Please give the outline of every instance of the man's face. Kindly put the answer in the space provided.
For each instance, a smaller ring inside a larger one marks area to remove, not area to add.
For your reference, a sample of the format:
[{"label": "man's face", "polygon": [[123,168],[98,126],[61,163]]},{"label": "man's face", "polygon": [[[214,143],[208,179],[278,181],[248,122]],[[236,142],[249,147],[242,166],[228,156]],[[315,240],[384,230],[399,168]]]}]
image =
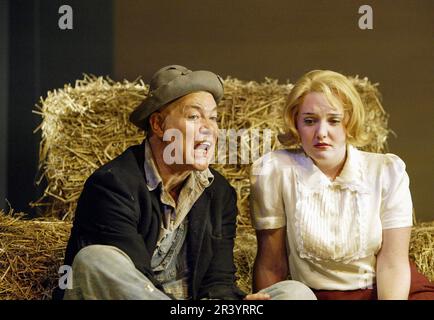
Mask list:
[{"label": "man's face", "polygon": [[[162,112],[164,119],[163,127],[165,132],[170,129],[174,129],[182,134],[182,144],[183,169],[190,170],[204,170],[208,168],[210,162],[214,156],[214,150],[218,134],[217,115],[217,106],[215,101],[213,95],[207,92],[201,91],[188,94],[172,103],[165,109]],[[168,144],[173,143],[173,139],[167,142]],[[180,142],[181,138],[176,140]]]}]

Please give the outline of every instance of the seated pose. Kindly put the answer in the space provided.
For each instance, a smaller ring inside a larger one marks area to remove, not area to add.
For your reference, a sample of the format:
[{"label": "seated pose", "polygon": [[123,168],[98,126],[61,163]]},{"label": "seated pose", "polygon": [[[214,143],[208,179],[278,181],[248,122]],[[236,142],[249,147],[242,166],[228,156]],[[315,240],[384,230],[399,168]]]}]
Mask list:
[{"label": "seated pose", "polygon": [[265,155],[253,164],[251,175],[251,208],[253,225],[257,231],[258,251],[254,266],[253,283],[254,291],[262,291],[290,278],[310,288],[318,299],[434,299],[434,286],[422,274],[418,273],[413,262],[409,262],[409,243],[412,224],[412,201],[409,188],[409,180],[404,163],[397,155],[363,152],[356,148],[367,144],[367,136],[364,127],[364,108],[358,92],[346,77],[336,72],[317,70],[308,73],[298,80],[290,94],[283,115],[287,129],[286,133],[279,136],[280,141],[288,146],[298,145],[299,148],[275,151]]},{"label": "seated pose", "polygon": [[236,226],[236,193],[224,177],[208,166],[212,156],[217,135],[217,104],[223,95],[223,84],[221,78],[209,71],[191,71],[181,66],[173,65],[162,68],[155,73],[150,83],[149,95],[130,116],[132,123],[146,131],[146,137],[142,144],[130,147],[124,153],[95,171],[87,180],[78,202],[74,223],[66,252],[65,263],[72,266],[72,287],[66,290],[64,299],[238,299],[246,297],[235,285],[235,268],[233,260],[233,249]]},{"label": "seated pose", "polygon": [[130,115],[131,122],[146,132],[146,137],[141,145],[132,146],[119,156],[98,169],[87,179],[77,205],[73,227],[66,251],[65,264],[72,266],[72,280],[65,291],[56,289],[53,297],[67,300],[88,299],[123,299],[146,300],[186,299],[273,299],[288,291],[288,285],[283,285],[273,292],[245,295],[235,284],[235,266],[233,260],[234,239],[236,232],[237,199],[235,190],[222,175],[209,167],[218,135],[217,114],[217,105],[223,95],[223,83],[220,77],[210,71],[192,71],[178,64],[161,68],[152,76],[148,97]]}]

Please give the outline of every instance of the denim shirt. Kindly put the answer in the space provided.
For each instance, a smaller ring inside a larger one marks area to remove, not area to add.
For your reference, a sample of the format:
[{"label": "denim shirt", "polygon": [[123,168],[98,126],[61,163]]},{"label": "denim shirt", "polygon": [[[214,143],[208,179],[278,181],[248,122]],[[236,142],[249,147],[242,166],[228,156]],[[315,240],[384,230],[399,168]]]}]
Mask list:
[{"label": "denim shirt", "polygon": [[184,220],[177,229],[170,233],[167,233],[160,242],[153,254],[151,261],[151,266],[154,272],[156,278],[163,286],[166,292],[171,294],[178,299],[185,299],[189,298],[188,286],[189,280],[189,275],[186,251],[187,253],[185,237],[186,238],[188,223],[187,219]]},{"label": "denim shirt", "polygon": [[177,204],[164,187],[162,179],[155,164],[149,143],[146,139],[145,144],[145,157],[144,166],[147,182],[147,186],[150,191],[160,188],[160,203],[162,215],[162,223],[156,248],[151,259],[151,266],[155,274],[156,278],[163,286],[166,292],[171,294],[178,299],[185,299],[189,298],[188,288],[189,278],[186,251],[186,244],[185,240],[187,235],[188,223],[187,215],[193,205],[203,192],[212,182],[214,177],[208,168],[204,172],[197,171],[193,171],[189,176],[180,193]]}]

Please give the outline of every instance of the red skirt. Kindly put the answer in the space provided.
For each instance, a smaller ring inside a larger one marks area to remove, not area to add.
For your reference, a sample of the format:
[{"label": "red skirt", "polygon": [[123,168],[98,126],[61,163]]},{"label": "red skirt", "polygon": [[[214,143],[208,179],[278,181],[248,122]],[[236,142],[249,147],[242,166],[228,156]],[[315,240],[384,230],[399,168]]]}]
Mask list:
[{"label": "red skirt", "polygon": [[[411,276],[411,283],[409,295],[409,300],[434,300],[434,282],[430,282],[427,277],[422,274],[418,271],[416,266],[414,262],[410,260]],[[363,289],[347,291],[329,290],[318,290],[312,289],[314,292],[318,300],[377,300],[377,292],[376,287],[374,284],[372,289]]]}]

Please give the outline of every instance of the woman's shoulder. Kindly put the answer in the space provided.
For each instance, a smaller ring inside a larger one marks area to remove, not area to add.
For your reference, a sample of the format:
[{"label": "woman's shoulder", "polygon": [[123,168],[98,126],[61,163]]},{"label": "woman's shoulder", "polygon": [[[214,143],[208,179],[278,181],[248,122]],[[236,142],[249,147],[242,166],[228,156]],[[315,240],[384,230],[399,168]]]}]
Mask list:
[{"label": "woman's shoulder", "polygon": [[371,169],[375,168],[379,170],[385,171],[405,171],[406,166],[404,161],[397,155],[392,153],[384,153],[386,154],[362,151],[358,151],[363,163]]},{"label": "woman's shoulder", "polygon": [[299,149],[280,149],[278,150],[272,151],[262,156],[255,161],[253,163],[252,167],[264,167],[281,169],[282,168],[291,167],[300,162],[301,158],[305,156],[304,152]]}]

